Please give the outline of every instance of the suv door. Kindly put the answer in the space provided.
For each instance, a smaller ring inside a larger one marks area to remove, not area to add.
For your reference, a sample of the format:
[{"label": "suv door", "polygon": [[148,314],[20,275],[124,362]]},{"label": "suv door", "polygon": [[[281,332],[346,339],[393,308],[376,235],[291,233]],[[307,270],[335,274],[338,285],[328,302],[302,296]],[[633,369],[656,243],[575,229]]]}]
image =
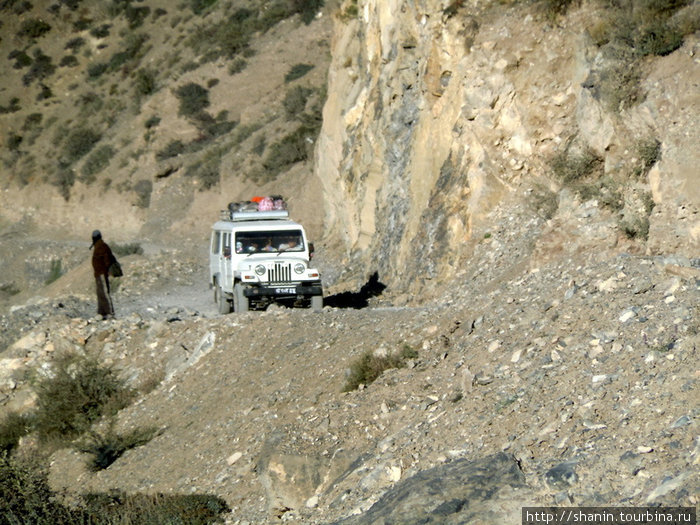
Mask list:
[{"label": "suv door", "polygon": [[221,260],[221,273],[223,280],[223,286],[226,291],[232,291],[233,287],[233,281],[232,248],[231,244],[232,234],[231,232],[223,232],[221,240],[222,244],[220,262]]},{"label": "suv door", "polygon": [[[221,231],[213,231],[211,237],[209,261],[210,265],[210,279],[212,283],[216,276],[221,274],[220,259],[220,255]],[[219,276],[217,280],[221,280]]]}]

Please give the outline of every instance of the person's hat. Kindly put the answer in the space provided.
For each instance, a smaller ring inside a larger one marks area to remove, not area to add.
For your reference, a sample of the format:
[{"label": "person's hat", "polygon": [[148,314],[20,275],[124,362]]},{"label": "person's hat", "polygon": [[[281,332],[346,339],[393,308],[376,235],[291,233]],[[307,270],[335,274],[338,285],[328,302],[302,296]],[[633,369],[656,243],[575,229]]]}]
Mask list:
[{"label": "person's hat", "polygon": [[98,230],[94,230],[92,233],[92,243],[90,247],[91,249],[100,238],[101,240],[101,232]]}]

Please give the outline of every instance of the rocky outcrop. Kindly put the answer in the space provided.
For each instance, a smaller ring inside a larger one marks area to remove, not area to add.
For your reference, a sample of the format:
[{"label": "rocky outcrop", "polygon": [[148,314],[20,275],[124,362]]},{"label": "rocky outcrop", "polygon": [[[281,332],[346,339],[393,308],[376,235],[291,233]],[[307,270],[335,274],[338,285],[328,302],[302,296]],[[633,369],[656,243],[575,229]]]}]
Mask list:
[{"label": "rocky outcrop", "polygon": [[503,453],[473,461],[461,459],[423,471],[395,485],[363,515],[338,522],[348,525],[391,523],[401,523],[406,525],[451,523],[455,525],[473,523],[477,520],[485,525],[496,525],[506,523],[516,523],[528,497],[524,476],[520,471],[516,460]]},{"label": "rocky outcrop", "polygon": [[[532,201],[532,187],[545,187],[556,195],[563,185],[551,166],[556,155],[586,153],[599,158],[604,177],[618,177],[617,230],[642,240],[638,250],[654,253],[678,251],[689,257],[698,250],[698,196],[695,190],[697,155],[697,100],[693,95],[698,73],[695,55],[698,39],[691,34],[683,47],[671,55],[647,60],[651,73],[643,82],[644,101],[621,112],[610,107],[596,86],[597,79],[611,67],[610,52],[593,44],[586,30],[596,22],[596,12],[587,5],[553,21],[526,7],[480,6],[471,2],[450,3],[422,0],[409,2],[369,0],[361,3],[359,18],[337,21],[323,129],[316,152],[316,170],[324,186],[329,237],[341,239],[346,252],[361,258],[363,270],[375,271],[392,286],[407,289],[426,280],[450,280],[469,256],[477,236],[483,234],[484,219],[495,204],[517,196]],[[660,159],[641,181],[631,175],[639,165],[639,144],[653,140],[660,144]]]}]

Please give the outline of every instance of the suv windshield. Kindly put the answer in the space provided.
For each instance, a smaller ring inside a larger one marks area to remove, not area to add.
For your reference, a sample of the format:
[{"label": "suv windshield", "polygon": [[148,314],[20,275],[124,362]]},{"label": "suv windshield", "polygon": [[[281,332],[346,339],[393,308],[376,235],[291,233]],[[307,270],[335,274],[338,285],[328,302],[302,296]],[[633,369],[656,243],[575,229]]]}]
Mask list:
[{"label": "suv windshield", "polygon": [[304,251],[303,238],[300,230],[288,230],[280,231],[271,231],[237,232],[235,238],[235,249],[236,253],[258,253],[269,252],[276,253],[288,251]]}]

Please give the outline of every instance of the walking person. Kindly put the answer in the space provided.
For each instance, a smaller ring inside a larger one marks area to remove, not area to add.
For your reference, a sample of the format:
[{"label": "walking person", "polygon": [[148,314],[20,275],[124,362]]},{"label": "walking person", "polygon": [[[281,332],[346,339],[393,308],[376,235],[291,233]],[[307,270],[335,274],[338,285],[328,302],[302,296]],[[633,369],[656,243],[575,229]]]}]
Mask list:
[{"label": "walking person", "polygon": [[102,240],[102,236],[100,230],[95,230],[92,234],[92,243],[91,248],[93,249],[92,260],[92,264],[96,281],[97,307],[97,313],[105,318],[114,316],[114,310],[110,293],[109,278],[109,269],[111,264],[116,261],[109,246]]}]

